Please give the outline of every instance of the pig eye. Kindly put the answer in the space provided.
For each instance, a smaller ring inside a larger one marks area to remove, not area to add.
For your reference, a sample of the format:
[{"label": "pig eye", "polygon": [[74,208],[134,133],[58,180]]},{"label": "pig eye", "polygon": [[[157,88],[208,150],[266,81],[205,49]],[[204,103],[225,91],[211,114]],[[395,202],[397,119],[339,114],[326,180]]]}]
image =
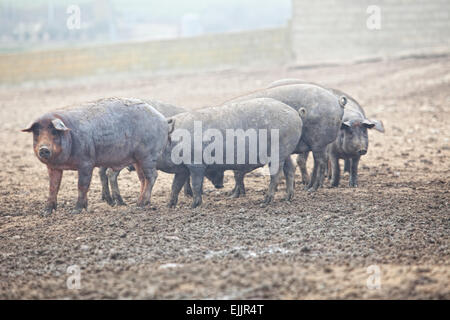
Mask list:
[{"label": "pig eye", "polygon": [[59,135],[59,131],[55,129],[52,129],[51,131],[52,135],[56,136]]}]

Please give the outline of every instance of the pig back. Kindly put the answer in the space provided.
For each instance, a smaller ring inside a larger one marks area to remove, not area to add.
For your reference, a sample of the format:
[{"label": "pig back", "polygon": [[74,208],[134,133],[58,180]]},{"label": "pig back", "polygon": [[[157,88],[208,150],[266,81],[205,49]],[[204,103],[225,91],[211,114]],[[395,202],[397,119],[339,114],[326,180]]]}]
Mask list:
[{"label": "pig back", "polygon": [[112,165],[126,161],[138,154],[157,152],[166,144],[168,131],[167,122],[163,115],[143,101],[136,99],[108,98],[66,109],[55,113],[61,117],[71,130],[72,139],[75,148],[80,148],[79,152],[84,153],[88,152],[94,163],[105,166]]},{"label": "pig back", "polygon": [[338,98],[333,94],[327,90],[316,85],[308,84],[291,84],[262,90],[231,100],[231,102],[239,101],[243,101],[254,98],[265,97],[271,98],[282,102],[296,110],[303,108],[307,111],[303,119],[303,131],[301,140],[312,150],[321,148],[335,140],[339,130],[344,111],[339,102]]},{"label": "pig back", "polygon": [[[279,151],[280,157],[285,157],[292,153],[299,141],[302,133],[302,121],[297,111],[281,102],[270,98],[258,98],[237,102],[233,102],[220,106],[206,108],[174,116],[174,129],[183,129],[189,131],[193,138],[195,131],[195,122],[198,129],[201,124],[201,129],[204,134],[209,129],[216,129],[221,133],[223,140],[223,147],[225,148],[227,144],[227,139],[231,129],[235,132],[240,129],[244,131],[251,129],[256,130],[256,138],[261,129],[265,129],[267,133],[267,147],[271,148],[271,130],[277,130],[279,139]],[[203,149],[211,142],[207,140],[203,142]],[[236,151],[236,140],[233,143]],[[250,151],[246,145],[246,152]],[[224,159],[226,153],[224,149]]]}]

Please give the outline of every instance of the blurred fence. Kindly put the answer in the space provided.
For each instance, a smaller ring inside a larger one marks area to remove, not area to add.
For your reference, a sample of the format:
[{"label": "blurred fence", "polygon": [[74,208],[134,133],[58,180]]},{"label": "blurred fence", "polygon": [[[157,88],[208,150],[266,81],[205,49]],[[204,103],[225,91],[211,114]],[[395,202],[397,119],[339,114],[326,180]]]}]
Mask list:
[{"label": "blurred fence", "polygon": [[288,32],[286,28],[272,29],[246,32],[211,35],[180,39],[119,44],[78,48],[73,48],[0,55],[0,83],[11,83],[25,81],[58,78],[68,78],[96,74],[115,72],[189,70],[210,69],[240,65],[246,65],[270,63],[282,63],[289,60]]}]

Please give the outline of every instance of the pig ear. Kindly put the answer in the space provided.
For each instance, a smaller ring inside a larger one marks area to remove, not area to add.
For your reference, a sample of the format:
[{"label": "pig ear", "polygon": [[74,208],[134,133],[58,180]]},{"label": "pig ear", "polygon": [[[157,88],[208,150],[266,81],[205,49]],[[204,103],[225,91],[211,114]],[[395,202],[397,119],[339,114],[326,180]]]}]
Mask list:
[{"label": "pig ear", "polygon": [[55,129],[61,131],[66,131],[70,130],[70,129],[66,127],[63,121],[57,118],[53,120],[52,119],[52,123]]},{"label": "pig ear", "polygon": [[348,121],[344,121],[346,122],[342,122],[341,127],[341,129],[350,128],[351,126],[350,122]]},{"label": "pig ear", "polygon": [[347,103],[347,97],[345,96],[340,96],[339,101],[340,106],[343,108],[344,108]]},{"label": "pig ear", "polygon": [[362,123],[364,127],[371,129],[376,125],[370,120],[366,119],[362,122]]},{"label": "pig ear", "polygon": [[373,126],[369,128],[373,128],[378,131],[382,133],[386,132],[385,131],[384,125],[383,125],[382,121],[378,120],[369,119],[368,121],[373,124]]},{"label": "pig ear", "polygon": [[169,128],[168,134],[170,135],[173,132],[174,128],[175,120],[173,119],[169,119],[167,120]]},{"label": "pig ear", "polygon": [[23,132],[29,132],[33,131],[34,127],[37,125],[37,122],[33,122],[29,124],[26,128],[21,130]]}]

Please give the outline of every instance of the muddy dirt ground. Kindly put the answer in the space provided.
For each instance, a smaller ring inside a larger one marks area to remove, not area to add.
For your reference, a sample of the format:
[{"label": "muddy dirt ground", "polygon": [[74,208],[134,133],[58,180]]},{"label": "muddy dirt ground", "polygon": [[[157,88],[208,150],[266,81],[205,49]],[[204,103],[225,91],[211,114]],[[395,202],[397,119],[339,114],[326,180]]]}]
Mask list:
[{"label": "muddy dirt ground", "polygon": [[[193,298],[205,299],[252,298],[299,299],[419,298],[450,299],[450,57],[427,59],[410,59],[302,69],[231,70],[179,75],[157,75],[109,76],[67,81],[57,81],[0,88],[0,280],[0,299],[70,298]],[[59,196],[59,210],[48,218],[38,215],[45,203],[48,185],[47,170],[35,157],[32,150],[32,136],[18,131],[40,114],[59,107],[108,96],[149,97],[193,108],[217,104],[243,93],[260,88],[275,80],[290,77],[305,79],[346,91],[360,101],[369,117],[383,120],[387,133],[370,132],[369,152],[360,163],[359,188],[348,188],[348,174],[344,175],[340,188],[325,187],[310,195],[297,182],[295,198],[290,204],[284,201],[284,184],[280,186],[275,202],[265,207],[260,206],[269,179],[255,172],[246,178],[247,194],[245,198],[229,199],[226,194],[233,187],[232,175],[227,175],[224,189],[216,190],[206,181],[204,203],[201,208],[189,209],[190,200],[182,195],[177,209],[166,209],[172,176],[161,173],[154,189],[152,209],[140,210],[135,207],[139,186],[136,174],[123,171],[118,180],[127,206],[112,208],[101,201],[100,185],[96,169],[89,194],[89,211],[75,216],[69,214],[77,195],[77,181],[75,172],[65,172]],[[80,270],[80,289],[67,288],[68,267],[76,265]],[[378,267],[380,288],[367,287],[374,281]]]}]

